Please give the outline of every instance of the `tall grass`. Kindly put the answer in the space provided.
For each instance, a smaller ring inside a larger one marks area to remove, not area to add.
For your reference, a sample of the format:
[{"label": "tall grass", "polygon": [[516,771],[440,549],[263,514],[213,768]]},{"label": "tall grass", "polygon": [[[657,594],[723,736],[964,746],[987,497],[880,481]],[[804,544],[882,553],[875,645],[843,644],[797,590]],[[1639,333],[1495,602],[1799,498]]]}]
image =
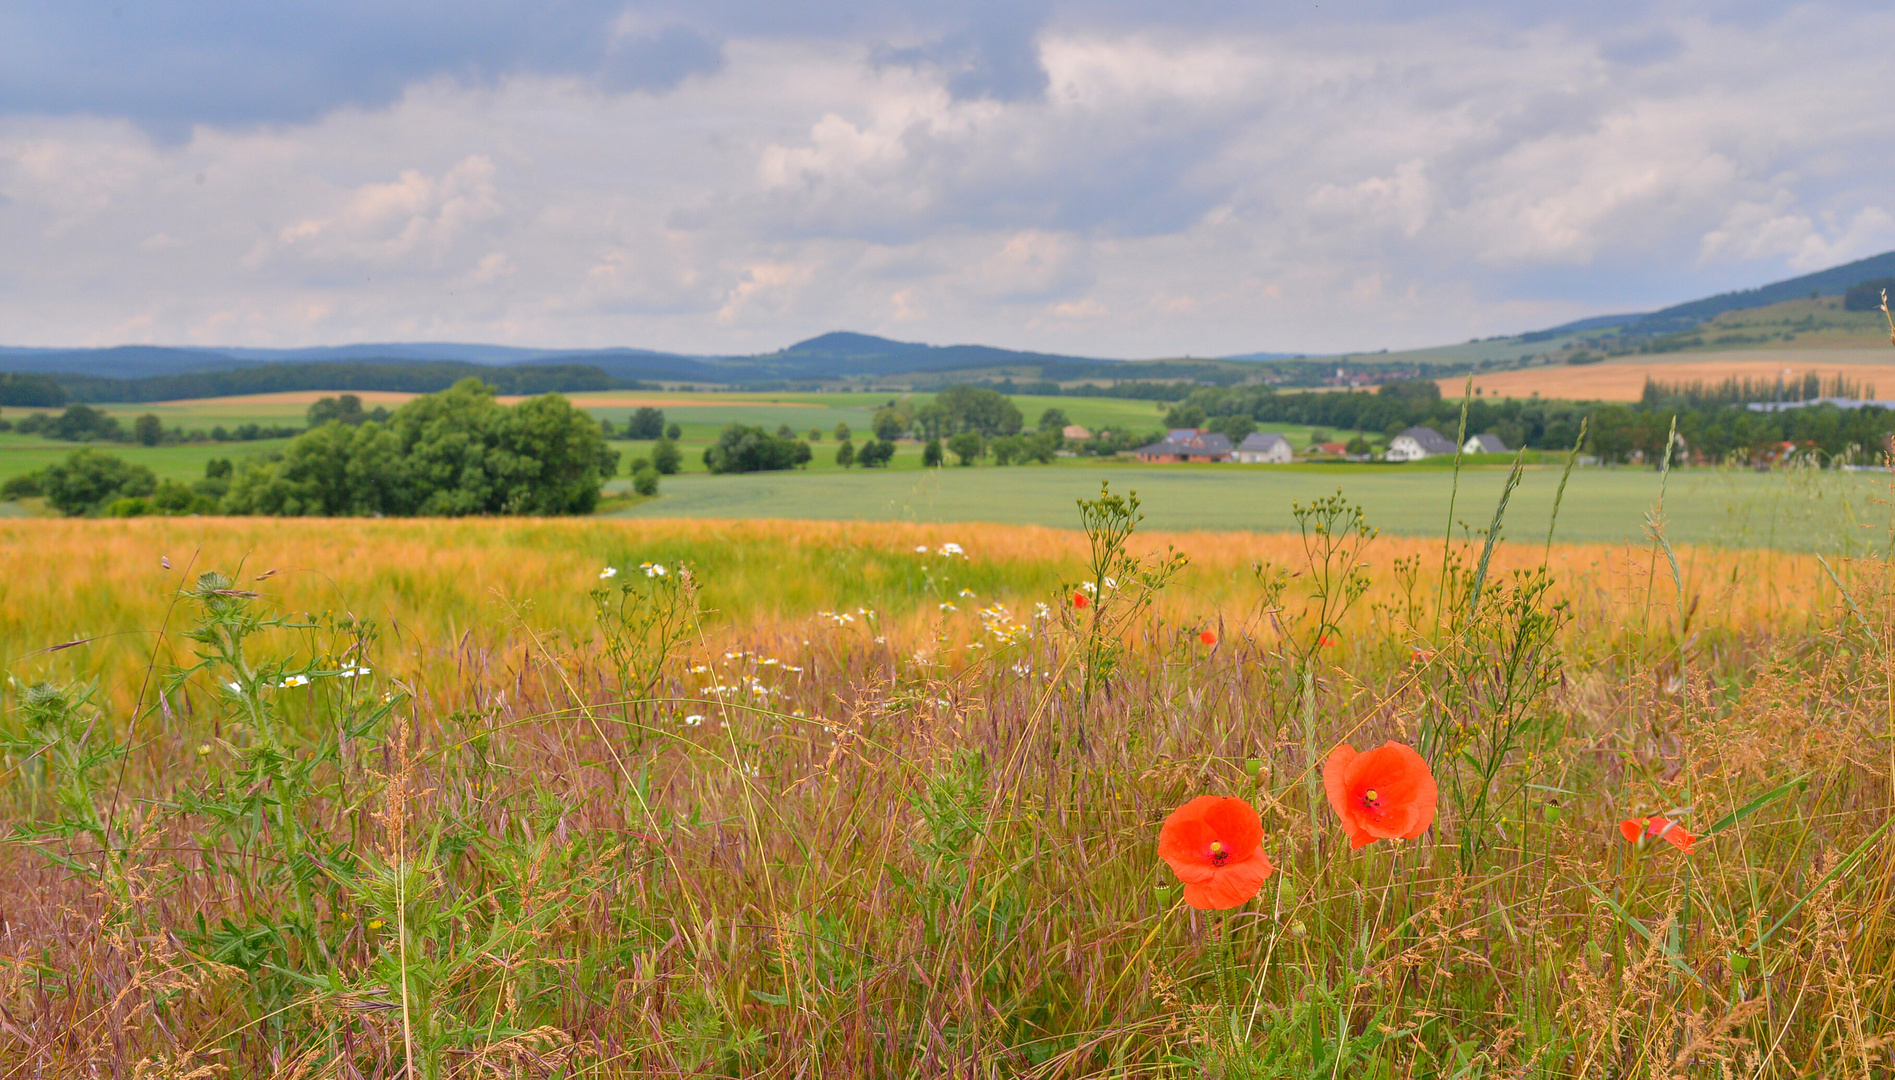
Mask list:
[{"label": "tall grass", "polygon": [[[1281,537],[1128,535],[1111,590],[1086,534],[985,527],[540,523],[5,523],[0,635],[15,682],[1,724],[13,842],[0,851],[0,1065],[9,1075],[238,1076],[1881,1076],[1894,1069],[1895,917],[1895,588],[1884,562],[1677,549],[1677,574],[1655,575],[1638,549],[1504,543],[1497,513],[1487,535],[1441,544],[1375,538],[1362,549]],[[1304,790],[1329,746],[1394,738],[1423,746],[1444,786],[1443,815],[1427,837],[1350,852]],[[1227,918],[1185,908],[1153,847],[1164,814],[1203,793],[1242,795],[1261,810],[1278,876]],[[1704,836],[1692,854],[1626,845],[1618,820],[1664,812]]]}]

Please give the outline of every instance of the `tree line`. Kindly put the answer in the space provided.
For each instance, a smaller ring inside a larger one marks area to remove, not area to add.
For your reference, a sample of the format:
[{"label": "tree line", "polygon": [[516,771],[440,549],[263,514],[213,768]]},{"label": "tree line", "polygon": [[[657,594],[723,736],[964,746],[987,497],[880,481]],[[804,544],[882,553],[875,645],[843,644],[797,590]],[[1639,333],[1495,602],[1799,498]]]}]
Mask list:
[{"label": "tree line", "polygon": [[527,395],[655,388],[635,380],[614,379],[595,365],[565,364],[493,366],[461,361],[396,362],[309,361],[259,364],[230,370],[173,374],[124,379],[69,373],[0,373],[0,406],[57,407],[70,403],[130,403],[312,390],[429,393],[441,391],[468,377],[478,378],[503,395]]}]

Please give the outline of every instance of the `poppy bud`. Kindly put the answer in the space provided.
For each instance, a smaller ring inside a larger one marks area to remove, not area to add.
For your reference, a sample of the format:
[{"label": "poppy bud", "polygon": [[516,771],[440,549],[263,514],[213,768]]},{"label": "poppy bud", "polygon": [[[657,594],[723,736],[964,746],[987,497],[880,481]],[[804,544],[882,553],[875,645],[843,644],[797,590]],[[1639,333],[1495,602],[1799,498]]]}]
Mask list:
[{"label": "poppy bud", "polygon": [[1260,777],[1263,766],[1262,760],[1258,758],[1250,758],[1245,761],[1244,767],[1247,774],[1253,781],[1257,781]]}]

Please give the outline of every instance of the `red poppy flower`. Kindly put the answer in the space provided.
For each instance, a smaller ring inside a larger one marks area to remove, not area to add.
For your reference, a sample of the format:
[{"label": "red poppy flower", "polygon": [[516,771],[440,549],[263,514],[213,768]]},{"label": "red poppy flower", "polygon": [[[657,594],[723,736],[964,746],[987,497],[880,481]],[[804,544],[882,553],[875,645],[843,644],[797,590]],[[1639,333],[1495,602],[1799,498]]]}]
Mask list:
[{"label": "red poppy flower", "polygon": [[1275,868],[1260,848],[1263,834],[1259,816],[1244,799],[1202,795],[1169,814],[1161,829],[1157,850],[1184,885],[1184,900],[1196,909],[1228,909],[1242,904],[1254,897]]},{"label": "red poppy flower", "polygon": [[1073,593],[1072,601],[1073,605],[1076,609],[1083,609],[1089,606],[1090,602],[1089,598],[1083,593]]},{"label": "red poppy flower", "polygon": [[1621,822],[1620,831],[1628,842],[1638,843],[1647,838],[1658,837],[1664,839],[1682,851],[1689,853],[1697,839],[1677,823],[1661,816],[1652,816],[1644,819],[1628,819]]},{"label": "red poppy flower", "polygon": [[1209,646],[1213,646],[1218,642],[1217,634],[1212,630],[1206,627],[1198,636],[1199,641],[1204,645]]},{"label": "red poppy flower", "polygon": [[1410,747],[1393,741],[1359,754],[1349,743],[1335,747],[1324,766],[1324,785],[1330,802],[1349,835],[1352,849],[1358,849],[1378,839],[1417,838],[1434,823],[1439,788],[1425,760]]},{"label": "red poppy flower", "polygon": [[1318,647],[1326,647],[1335,645],[1337,640],[1333,637],[1328,635],[1324,635],[1319,638]]}]

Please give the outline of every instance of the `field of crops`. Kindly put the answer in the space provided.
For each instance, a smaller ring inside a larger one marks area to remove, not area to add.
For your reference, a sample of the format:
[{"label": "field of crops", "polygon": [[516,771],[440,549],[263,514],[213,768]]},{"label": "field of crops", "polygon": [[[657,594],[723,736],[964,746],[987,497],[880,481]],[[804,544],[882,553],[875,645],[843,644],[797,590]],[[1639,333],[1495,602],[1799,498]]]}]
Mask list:
[{"label": "field of crops", "polygon": [[[1474,386],[1484,396],[1523,398],[1532,397],[1633,402],[1639,400],[1647,379],[1674,384],[1698,382],[1714,385],[1729,377],[1770,383],[1780,377],[1800,379],[1812,373],[1826,379],[1842,374],[1852,381],[1876,386],[1881,399],[1895,395],[1895,364],[1889,363],[1890,350],[1885,347],[1786,348],[1769,350],[1712,351],[1644,356],[1633,355],[1577,366],[1563,364],[1475,375]],[[1444,394],[1459,397],[1465,385],[1465,378],[1440,379]]]},{"label": "field of crops", "polygon": [[[1545,519],[1515,503],[1509,544],[1377,536],[1346,499],[1306,504],[1291,534],[1149,533],[1114,499],[1096,499],[1061,523],[1085,528],[750,521],[0,521],[0,653],[11,676],[0,724],[11,840],[0,849],[0,1067],[7,1075],[1545,1077],[1888,1075],[1895,1013],[1895,650],[1887,533],[1853,558],[1645,543],[1544,546]],[[1348,799],[1411,800],[1418,768],[1438,794],[1411,836],[1353,848],[1323,763],[1344,742],[1365,751],[1388,740],[1419,749],[1410,773]],[[1212,908],[1179,880],[1208,880],[1228,849],[1157,848],[1168,815],[1204,795],[1245,800],[1263,831],[1231,835],[1246,871]]]}]

